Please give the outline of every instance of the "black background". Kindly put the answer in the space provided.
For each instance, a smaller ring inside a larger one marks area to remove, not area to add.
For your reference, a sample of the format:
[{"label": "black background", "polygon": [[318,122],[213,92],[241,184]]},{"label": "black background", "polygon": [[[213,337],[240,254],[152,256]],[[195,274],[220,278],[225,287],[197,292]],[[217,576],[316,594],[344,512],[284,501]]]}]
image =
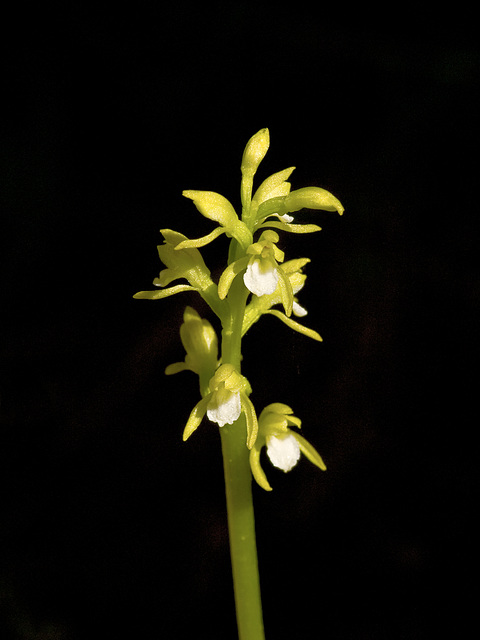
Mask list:
[{"label": "black background", "polygon": [[[184,358],[177,330],[186,303],[208,314],[200,299],[187,293],[160,302],[134,301],[131,294],[150,287],[161,267],[156,251],[160,228],[169,227],[196,238],[213,228],[181,194],[183,188],[219,191],[238,206],[241,153],[248,138],[262,127],[270,128],[271,146],[258,178],[295,164],[293,188],[317,184],[333,192],[345,204],[345,215],[305,212],[298,219],[321,223],[322,233],[300,236],[282,235],[280,246],[291,257],[311,257],[301,301],[310,311],[304,322],[322,334],[322,345],[292,332],[272,317],[265,317],[245,338],[243,371],[250,379],[257,409],[277,400],[294,406],[306,436],[322,454],[329,470],[323,474],[305,460],[287,476],[264,464],[274,492],[254,488],[267,639],[299,638],[416,640],[434,637],[438,628],[460,638],[473,608],[473,518],[475,498],[479,273],[477,268],[478,94],[479,51],[474,23],[459,4],[444,14],[408,6],[329,10],[301,2],[277,8],[252,2],[97,4],[74,2],[20,8],[2,23],[1,213],[0,438],[0,637],[24,640],[81,640],[93,638],[236,638],[218,432],[207,421],[185,445],[180,434],[199,393],[192,373],[165,378],[164,366]],[[228,245],[222,236],[204,251],[210,268],[218,275]]]}]

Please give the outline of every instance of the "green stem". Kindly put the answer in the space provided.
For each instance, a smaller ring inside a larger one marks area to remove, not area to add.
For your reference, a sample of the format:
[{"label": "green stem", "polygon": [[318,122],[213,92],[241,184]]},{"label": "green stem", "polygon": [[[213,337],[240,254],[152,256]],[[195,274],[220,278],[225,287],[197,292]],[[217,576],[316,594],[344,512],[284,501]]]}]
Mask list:
[{"label": "green stem", "polygon": [[[224,468],[229,536],[236,610],[238,632],[240,640],[264,640],[263,620],[257,555],[252,488],[252,477],[249,462],[249,452],[246,446],[246,426],[243,412],[239,419],[232,425],[226,425],[220,429]],[[229,295],[231,313],[228,321],[224,325],[222,335],[222,362],[233,364],[240,373],[241,357],[241,332],[246,301],[248,294],[241,278],[237,277],[232,284]]]},{"label": "green stem", "polygon": [[221,435],[225,481],[230,547],[239,640],[264,640],[263,621],[256,544],[251,479],[251,474],[248,457],[248,451],[245,444],[246,434],[245,420],[243,414],[235,424],[220,429]]}]

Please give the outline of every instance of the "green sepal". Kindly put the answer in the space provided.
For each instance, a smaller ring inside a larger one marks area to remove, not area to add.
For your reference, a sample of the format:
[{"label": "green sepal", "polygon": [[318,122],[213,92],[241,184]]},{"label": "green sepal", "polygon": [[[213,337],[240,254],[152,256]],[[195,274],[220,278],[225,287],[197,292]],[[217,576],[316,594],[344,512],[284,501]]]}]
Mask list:
[{"label": "green sepal", "polygon": [[322,470],[325,471],[327,468],[323,460],[320,455],[312,445],[304,438],[296,432],[290,430],[290,432],[298,442],[301,452],[315,465]]},{"label": "green sepal", "polygon": [[185,362],[178,362],[168,365],[165,369],[165,375],[174,375],[174,374],[188,370],[190,370],[188,366],[187,366]]},{"label": "green sepal", "polygon": [[296,258],[283,263],[281,267],[285,273],[289,274],[289,275],[297,273],[304,278],[307,277],[300,273],[300,270],[307,264],[312,261],[308,258]]},{"label": "green sepal", "polygon": [[260,416],[264,415],[268,415],[270,413],[275,413],[289,415],[293,415],[294,412],[292,408],[285,404],[280,402],[276,402],[268,405],[261,412]]},{"label": "green sepal", "polygon": [[253,243],[253,237],[251,232],[246,224],[240,220],[237,220],[233,226],[227,229],[227,236],[231,236],[237,241],[244,251]]},{"label": "green sepal", "polygon": [[293,410],[288,405],[281,403],[272,403],[263,409],[258,420],[262,423],[262,432],[264,435],[271,434],[275,435],[275,432],[286,432],[291,424],[301,429],[301,419],[293,415]]},{"label": "green sepal", "polygon": [[336,211],[342,216],[344,208],[338,199],[329,192],[324,189],[317,187],[307,187],[292,191],[287,196],[279,196],[271,198],[263,202],[258,208],[256,216],[257,225],[262,222],[269,216],[275,214],[280,216],[298,211],[304,208],[317,210]]},{"label": "green sepal", "polygon": [[317,225],[313,224],[299,224],[287,223],[279,221],[273,220],[265,220],[262,224],[257,227],[258,229],[267,228],[275,228],[292,233],[303,234],[307,233],[311,233],[321,231],[321,227]]},{"label": "green sepal", "polygon": [[242,208],[244,213],[248,212],[250,208],[253,179],[259,165],[265,156],[268,150],[270,142],[268,129],[264,128],[259,131],[250,138],[245,147],[241,163],[241,172],[242,176],[241,183],[241,198]]},{"label": "green sepal", "polygon": [[320,342],[324,341],[319,334],[315,331],[304,326],[277,310],[270,309],[263,312],[264,313],[273,315],[278,318],[283,322],[290,328],[304,335]]},{"label": "green sepal", "polygon": [[294,212],[304,208],[315,209],[330,211],[337,211],[341,216],[345,209],[338,199],[325,189],[318,187],[305,187],[293,191],[285,198],[284,202],[285,212]]},{"label": "green sepal", "polygon": [[220,224],[225,227],[229,227],[233,226],[238,218],[233,205],[223,196],[215,192],[208,191],[188,190],[183,190],[182,195],[192,200],[200,213],[204,216]]},{"label": "green sepal", "polygon": [[232,283],[236,276],[246,268],[250,259],[250,256],[245,256],[239,259],[227,266],[221,275],[218,284],[218,295],[221,300],[225,299]]},{"label": "green sepal", "polygon": [[284,307],[286,315],[289,316],[291,315],[293,307],[294,297],[292,286],[287,274],[280,268],[278,268],[277,272],[279,276],[278,283],[278,287],[280,291],[281,295],[282,303]]},{"label": "green sepal", "polygon": [[195,205],[202,215],[220,224],[221,226],[205,236],[194,240],[186,239],[177,245],[176,249],[193,248],[204,246],[211,242],[224,232],[227,236],[235,238],[244,250],[253,242],[253,237],[249,229],[245,223],[239,220],[234,208],[229,201],[218,193],[207,191],[200,191],[188,190],[183,192],[184,196],[193,200]]},{"label": "green sepal", "polygon": [[222,227],[217,227],[210,233],[205,236],[201,237],[197,239],[188,239],[181,242],[175,247],[175,250],[178,250],[190,248],[197,248],[202,247],[208,244],[221,235],[221,234],[226,233],[226,229]]},{"label": "green sepal", "polygon": [[250,449],[253,447],[257,438],[258,430],[258,422],[255,409],[253,404],[245,393],[241,391],[240,395],[242,407],[245,415],[247,431],[247,448]]},{"label": "green sepal", "polygon": [[181,284],[165,289],[149,291],[141,291],[135,294],[134,294],[133,298],[138,299],[146,299],[155,300],[162,299],[181,292],[188,291],[199,291],[199,289],[189,285]]},{"label": "green sepal", "polygon": [[[256,191],[252,199],[252,205],[258,206],[266,200],[275,196],[282,196],[287,195],[290,190],[290,185],[286,182],[289,177],[295,168],[296,167],[290,167],[282,171],[273,174],[263,181]],[[286,190],[288,193],[277,193],[277,189]]]},{"label": "green sepal", "polygon": [[271,487],[261,466],[260,461],[261,447],[255,446],[251,450],[249,456],[249,460],[252,473],[255,480],[264,490],[268,491],[272,491],[272,487]]},{"label": "green sepal", "polygon": [[202,290],[208,289],[213,282],[210,276],[210,271],[206,265],[200,252],[195,248],[188,248],[178,249],[178,245],[189,239],[181,233],[168,229],[163,229],[159,232],[163,235],[165,242],[157,247],[160,260],[164,263],[167,268],[161,271],[158,280],[153,281],[161,286],[165,286],[175,279],[184,278],[192,285]]},{"label": "green sepal", "polygon": [[198,402],[190,414],[183,433],[183,441],[186,441],[198,427],[201,424],[202,420],[206,413],[208,404],[213,394],[214,393],[209,393]]},{"label": "green sepal", "polygon": [[274,214],[283,215],[289,212],[285,210],[284,203],[286,196],[277,196],[268,199],[261,203],[258,208],[256,216],[256,226],[269,216]]}]

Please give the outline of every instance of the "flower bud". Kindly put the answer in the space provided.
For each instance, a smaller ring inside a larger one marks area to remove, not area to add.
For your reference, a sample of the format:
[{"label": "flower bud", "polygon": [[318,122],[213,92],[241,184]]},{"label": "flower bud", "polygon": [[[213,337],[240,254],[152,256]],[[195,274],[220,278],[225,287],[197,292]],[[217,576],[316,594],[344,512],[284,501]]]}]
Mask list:
[{"label": "flower bud", "polygon": [[242,157],[241,170],[242,174],[249,177],[253,177],[259,165],[267,153],[269,146],[269,130],[265,127],[251,137],[246,146]]},{"label": "flower bud", "polygon": [[187,354],[185,360],[187,368],[200,375],[202,370],[206,370],[211,374],[216,370],[218,355],[218,343],[217,336],[214,329],[208,320],[202,319],[196,311],[192,308],[187,306],[183,317],[184,321],[180,328],[180,332],[181,340]]}]

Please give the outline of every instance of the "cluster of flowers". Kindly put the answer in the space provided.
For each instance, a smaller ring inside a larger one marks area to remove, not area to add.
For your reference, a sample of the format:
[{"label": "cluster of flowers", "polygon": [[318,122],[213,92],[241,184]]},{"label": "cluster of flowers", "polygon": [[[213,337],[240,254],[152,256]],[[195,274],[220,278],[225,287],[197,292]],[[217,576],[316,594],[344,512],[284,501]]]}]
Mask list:
[{"label": "cluster of flowers", "polygon": [[[285,261],[284,252],[278,248],[279,234],[272,229],[296,233],[311,233],[321,229],[315,224],[295,224],[291,214],[304,208],[343,212],[342,204],[329,192],[315,186],[292,191],[288,179],[295,167],[278,172],[265,179],[252,196],[253,177],[269,146],[269,129],[262,129],[248,141],[242,160],[242,215],[240,219],[231,203],[221,195],[208,191],[184,191],[183,195],[192,200],[201,214],[219,224],[212,232],[198,239],[189,239],[181,233],[168,229],[160,230],[165,242],[158,247],[159,257],[166,267],[153,282],[157,290],[139,292],[133,297],[144,299],[161,299],[183,291],[197,291],[223,323],[235,313],[243,315],[241,329],[242,336],[265,314],[272,314],[292,329],[318,341],[322,340],[319,334],[291,317],[304,317],[308,313],[298,302],[296,295],[304,287],[306,275],[301,271],[310,260],[306,258]],[[220,426],[234,424],[244,412],[247,429],[247,443],[252,473],[258,484],[266,490],[272,490],[260,464],[260,451],[265,446],[271,463],[286,472],[295,466],[302,453],[322,470],[325,466],[319,454],[293,427],[300,428],[301,422],[290,407],[281,403],[273,403],[264,408],[258,417],[250,399],[251,387],[247,379],[231,364],[218,360],[218,341],[214,328],[191,307],[186,307],[180,331],[181,339],[186,352],[185,361],[167,366],[166,375],[186,370],[194,371],[199,377],[202,397],[192,411],[185,427],[183,437],[184,441],[198,428],[205,415]],[[199,250],[222,234],[231,238],[229,261],[218,282],[214,282]],[[236,310],[234,300],[228,296],[236,277],[241,277],[246,291],[251,296],[247,305]],[[189,283],[170,286],[172,282],[183,278]],[[253,237],[259,230],[261,234],[255,242]],[[282,305],[283,311],[271,307]]]}]

